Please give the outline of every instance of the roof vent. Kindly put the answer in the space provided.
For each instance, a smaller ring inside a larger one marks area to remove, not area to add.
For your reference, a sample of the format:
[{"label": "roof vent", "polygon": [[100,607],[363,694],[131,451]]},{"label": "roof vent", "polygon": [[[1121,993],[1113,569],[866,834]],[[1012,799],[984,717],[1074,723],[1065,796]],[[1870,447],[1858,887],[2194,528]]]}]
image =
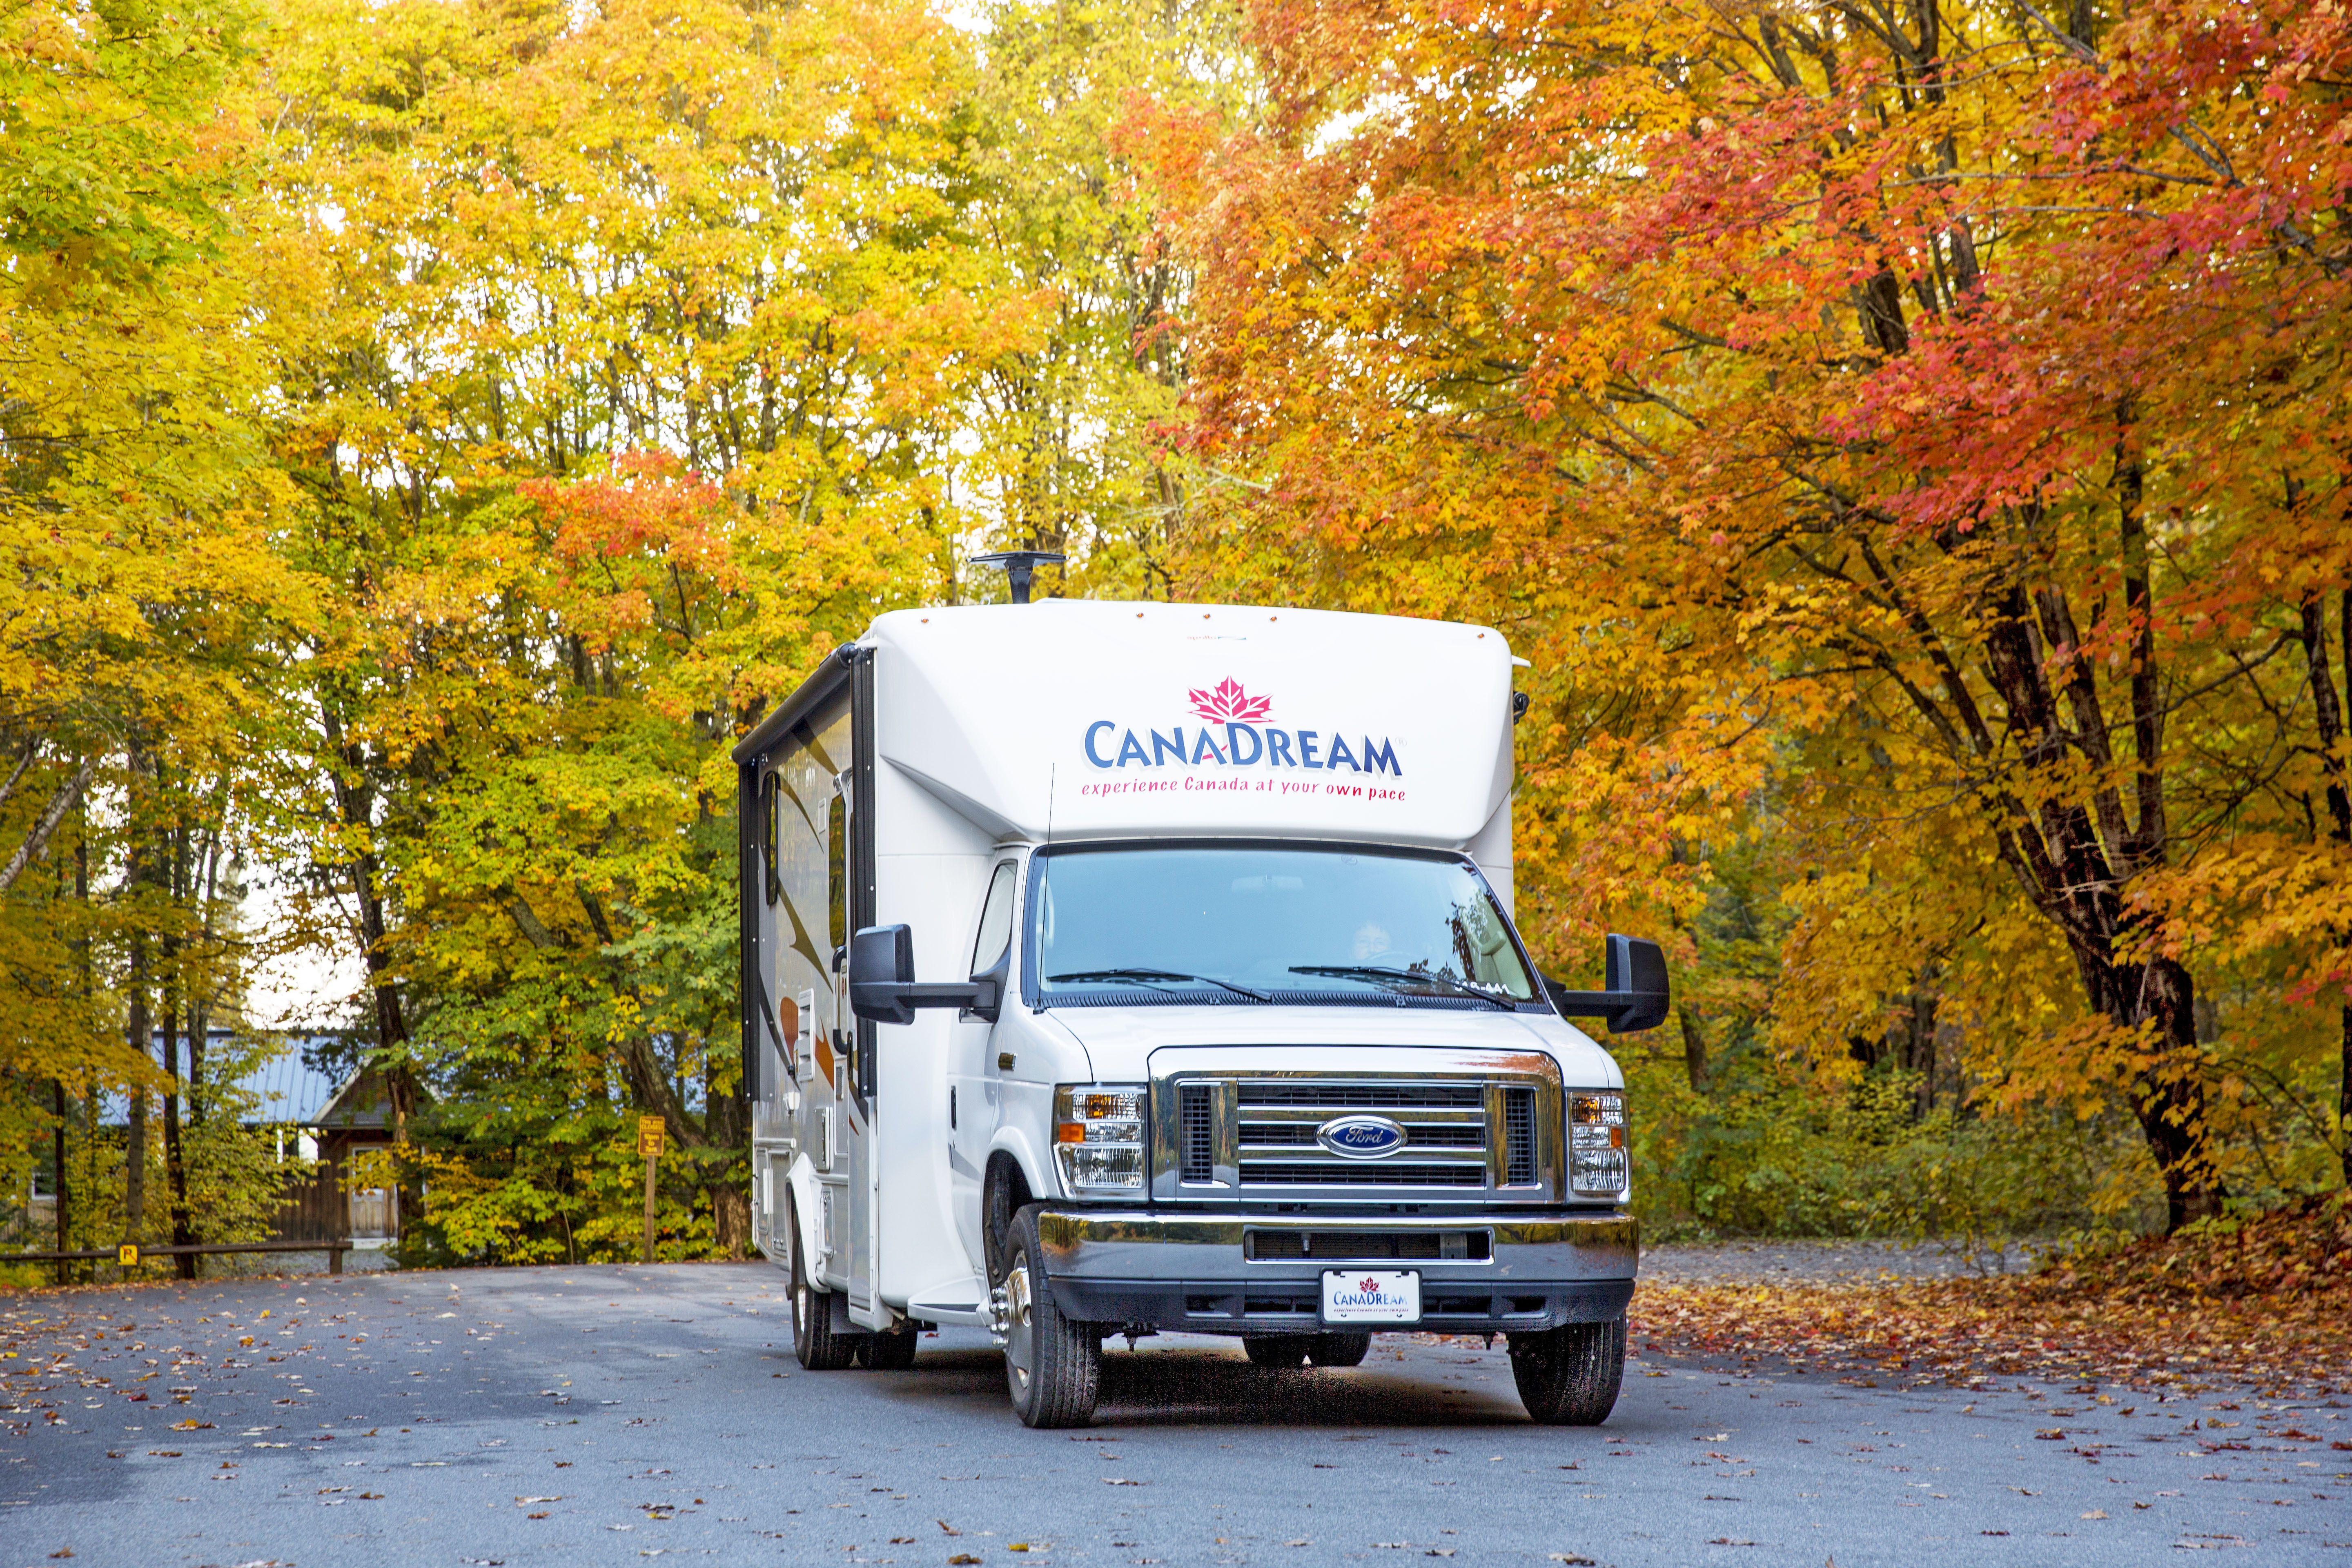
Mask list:
[{"label": "roof vent", "polygon": [[971,557],[973,565],[999,565],[1005,570],[1010,584],[1012,602],[1017,605],[1031,603],[1031,584],[1034,569],[1041,564],[1063,564],[1066,560],[1066,554],[1056,552],[1033,551],[1010,551]]}]

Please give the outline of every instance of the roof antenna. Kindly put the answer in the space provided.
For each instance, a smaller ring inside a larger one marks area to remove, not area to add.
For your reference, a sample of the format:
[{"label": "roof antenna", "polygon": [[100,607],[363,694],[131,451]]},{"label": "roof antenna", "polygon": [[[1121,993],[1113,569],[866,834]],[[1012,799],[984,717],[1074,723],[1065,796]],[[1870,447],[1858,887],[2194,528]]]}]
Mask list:
[{"label": "roof antenna", "polygon": [[1055,552],[1017,550],[980,555],[970,558],[971,565],[1001,565],[1007,573],[1013,605],[1025,605],[1031,603],[1031,586],[1034,570],[1040,564],[1064,564],[1067,559],[1065,553]]}]

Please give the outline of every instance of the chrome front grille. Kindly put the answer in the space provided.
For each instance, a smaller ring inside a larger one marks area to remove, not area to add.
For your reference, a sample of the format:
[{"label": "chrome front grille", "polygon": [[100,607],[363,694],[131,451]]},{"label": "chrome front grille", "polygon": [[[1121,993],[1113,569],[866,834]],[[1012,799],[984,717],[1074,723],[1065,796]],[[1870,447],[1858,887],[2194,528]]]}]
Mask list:
[{"label": "chrome front grille", "polygon": [[[1456,1080],[1389,1082],[1242,1079],[1235,1083],[1239,1185],[1247,1188],[1384,1189],[1423,1187],[1485,1189],[1488,1184],[1489,1130],[1484,1083]],[[1324,1122],[1350,1113],[1380,1115],[1404,1130],[1404,1142],[1395,1155],[1378,1159],[1345,1158],[1322,1150],[1316,1132]]]},{"label": "chrome front grille", "polygon": [[1253,1161],[1245,1154],[1241,1168],[1242,1186],[1316,1187],[1359,1189],[1421,1186],[1483,1189],[1488,1184],[1483,1164],[1411,1163],[1393,1161],[1351,1163]]},{"label": "chrome front grille", "polygon": [[1239,1103],[1247,1107],[1305,1107],[1333,1113],[1355,1110],[1474,1109],[1483,1103],[1483,1089],[1477,1084],[1418,1083],[1401,1085],[1363,1084],[1339,1081],[1311,1082],[1242,1080]]},{"label": "chrome front grille", "polygon": [[[1157,1200],[1182,1203],[1324,1204],[1521,1203],[1559,1201],[1563,1137],[1559,1079],[1541,1055],[1400,1048],[1271,1047],[1252,1051],[1180,1047],[1154,1053],[1152,1194]],[[1402,1131],[1402,1143],[1378,1155],[1334,1153],[1318,1137],[1327,1122],[1350,1117],[1384,1119]]]}]

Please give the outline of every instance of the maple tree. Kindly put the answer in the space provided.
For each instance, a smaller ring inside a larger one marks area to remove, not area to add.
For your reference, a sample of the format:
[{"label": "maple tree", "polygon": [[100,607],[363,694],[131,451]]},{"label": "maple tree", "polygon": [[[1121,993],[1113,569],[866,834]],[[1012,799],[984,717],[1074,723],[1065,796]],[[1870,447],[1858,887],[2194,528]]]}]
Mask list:
[{"label": "maple tree", "polygon": [[[0,219],[0,1166],[20,1173],[39,1140],[62,1172],[58,1138],[76,1121],[79,1184],[114,1236],[168,1232],[179,1241],[246,1223],[209,1201],[221,1150],[247,1169],[233,1121],[208,1129],[202,1050],[214,1008],[235,1005],[243,965],[233,904],[238,858],[255,843],[286,684],[269,645],[311,614],[305,586],[273,548],[281,492],[264,459],[242,318],[252,299],[251,251],[231,216],[251,174],[236,89],[253,19],[237,5],[17,5],[0,17],[0,178],[10,194]],[[130,1135],[109,1158],[91,1144],[103,1090],[128,1094]],[[160,1096],[162,1146],[150,1119]]]},{"label": "maple tree", "polygon": [[[1330,603],[1461,615],[1506,626],[1542,672],[1520,826],[1531,921],[1549,942],[1631,907],[1685,924],[1703,896],[1708,847],[1737,841],[1767,790],[1796,854],[1775,1020],[1783,1048],[1822,1062],[1923,987],[1943,997],[2000,1100],[2128,1104],[2162,1182],[2171,1225],[2214,1214],[2252,1157],[2242,1138],[2257,1067],[2305,1108],[2317,1063],[2352,1075],[2344,1037],[2346,835],[2336,824],[2346,761],[2326,618],[2347,582],[2344,478],[2347,26],[2340,10],[2170,0],[2126,11],[1916,5],[1721,7],[1592,3],[1456,9],[1268,0],[1250,18],[1270,102],[1259,126],[1162,114],[1160,176],[1198,265],[1192,442],[1247,481],[1219,489],[1197,576],[1268,594],[1290,579]],[[2315,1129],[2346,1152],[2340,1115]]]},{"label": "maple tree", "polygon": [[442,5],[289,6],[275,57],[275,269],[302,280],[266,326],[289,399],[278,451],[309,506],[297,559],[331,584],[339,608],[307,647],[316,691],[310,890],[319,939],[351,942],[370,969],[370,1057],[392,1088],[419,1250],[462,1258],[592,1257],[632,1247],[635,1114],[666,1119],[665,1247],[739,1250],[748,1242],[736,1040],[732,738],[877,611],[943,591],[962,516],[950,493],[952,439],[979,378],[1029,331],[1034,308],[961,232],[971,215],[968,51],[920,6],[842,3],[779,15],[719,0],[687,8],[613,6],[593,19]]},{"label": "maple tree", "polygon": [[[1190,293],[1190,268],[1158,232],[1154,193],[1139,180],[1139,152],[1126,133],[1133,106],[1143,101],[1186,105],[1200,112],[1246,113],[1255,84],[1234,9],[1218,4],[1127,5],[1003,0],[976,16],[969,164],[976,185],[971,228],[996,288],[1027,308],[1024,331],[986,362],[961,419],[971,450],[956,475],[967,509],[993,547],[1066,551],[1070,565],[1046,574],[1052,590],[1086,597],[1164,597],[1169,594],[1193,477],[1160,432],[1175,413],[1189,365],[1180,320]],[[959,584],[966,596],[985,601],[1004,592],[992,581]]]}]

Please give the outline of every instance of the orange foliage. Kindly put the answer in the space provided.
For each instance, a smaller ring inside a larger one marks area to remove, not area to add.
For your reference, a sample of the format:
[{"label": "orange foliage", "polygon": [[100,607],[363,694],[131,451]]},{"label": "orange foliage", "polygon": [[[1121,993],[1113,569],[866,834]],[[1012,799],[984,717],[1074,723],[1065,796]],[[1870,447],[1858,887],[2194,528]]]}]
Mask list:
[{"label": "orange foliage", "polygon": [[2241,1058],[2291,1078],[2351,1045],[2352,839],[2337,641],[2352,602],[2346,363],[2352,311],[2352,19],[2340,7],[2164,0],[2124,13],[1917,0],[1901,6],[1564,4],[1406,7],[1383,0],[1265,0],[1250,15],[1271,94],[1263,124],[1218,138],[1177,114],[1160,126],[1163,186],[1184,209],[1175,231],[1199,262],[1197,377],[1185,438],[1214,475],[1195,572],[1225,590],[1502,624],[1538,666],[1519,827],[1533,934],[1573,952],[1601,920],[1686,921],[1712,856],[1769,816],[1786,827],[1793,925],[1781,954],[1780,1045],[1817,1063],[1881,1026],[1892,999],[1933,988],[1969,1027],[1977,1074],[2016,1100],[2123,1101],[2162,1172],[2171,1223],[2217,1212],[2231,1185]]}]

